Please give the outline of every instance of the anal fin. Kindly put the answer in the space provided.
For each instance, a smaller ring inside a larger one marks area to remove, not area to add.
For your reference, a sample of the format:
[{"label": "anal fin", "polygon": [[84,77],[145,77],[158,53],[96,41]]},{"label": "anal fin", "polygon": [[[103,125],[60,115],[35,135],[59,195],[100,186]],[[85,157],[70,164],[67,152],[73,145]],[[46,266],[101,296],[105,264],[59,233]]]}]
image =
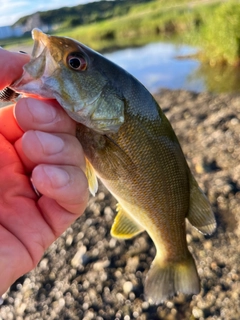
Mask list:
[{"label": "anal fin", "polygon": [[90,194],[91,193],[94,197],[98,189],[98,183],[96,175],[94,170],[91,164],[87,158],[85,158],[86,164],[86,168],[85,172],[88,182]]},{"label": "anal fin", "polygon": [[210,235],[215,231],[216,227],[216,221],[209,202],[207,198],[203,192],[198,185],[194,177],[191,174],[190,179],[190,202],[189,211],[187,217],[187,218],[191,224],[201,232],[204,234]]},{"label": "anal fin", "polygon": [[111,234],[113,237],[125,239],[129,239],[133,237],[144,230],[144,228],[138,224],[135,220],[133,220],[127,212],[122,208],[120,204],[117,205],[117,210],[118,212],[111,229]]}]

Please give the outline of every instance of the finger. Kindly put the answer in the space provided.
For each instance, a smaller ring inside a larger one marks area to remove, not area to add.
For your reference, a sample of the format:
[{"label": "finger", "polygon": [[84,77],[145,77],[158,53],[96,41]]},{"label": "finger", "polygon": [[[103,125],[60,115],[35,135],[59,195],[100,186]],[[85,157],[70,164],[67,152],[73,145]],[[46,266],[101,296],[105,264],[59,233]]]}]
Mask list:
[{"label": "finger", "polygon": [[[20,158],[25,170],[26,175],[27,174],[30,174],[35,166],[36,166],[36,162],[31,161],[26,155],[23,150],[22,145],[22,138],[19,138],[14,144],[14,146],[19,158]],[[32,147],[33,149],[33,146]]]},{"label": "finger", "polygon": [[70,118],[59,104],[54,100],[39,100],[31,98],[23,98],[18,101],[15,108],[15,116],[19,125],[24,131],[31,130],[37,130],[49,132],[57,132],[70,133],[74,135],[76,134],[76,123]]},{"label": "finger", "polygon": [[20,128],[15,119],[13,112],[13,105],[2,108],[0,108],[0,132],[6,139],[12,143],[21,137],[23,133],[22,129]]},{"label": "finger", "polygon": [[85,209],[86,209],[87,201],[82,203],[77,206],[77,210],[72,210],[77,212],[77,214],[73,214],[72,212],[66,210],[66,209],[53,199],[49,198],[45,196],[43,196],[38,200],[38,205],[41,210],[43,216],[45,220],[48,224],[52,231],[56,239],[81,215],[83,214]]},{"label": "finger", "polygon": [[28,170],[32,170],[36,164],[44,163],[53,164],[64,164],[78,166],[85,170],[85,160],[83,151],[81,145],[75,136],[67,134],[52,134],[40,131],[35,131],[31,130],[26,132],[21,139],[20,139],[15,143],[15,147],[21,159],[25,166]]},{"label": "finger", "polygon": [[[4,136],[0,134],[0,147],[1,145],[0,152],[0,173],[1,177],[0,182],[0,187],[4,188],[4,184],[2,183],[6,177],[6,180],[8,176],[12,169],[15,175],[17,172],[22,173],[23,173],[23,169],[21,165],[20,159],[18,159],[18,157],[15,151],[13,146],[9,143]],[[11,182],[11,176],[9,176],[8,182]]]},{"label": "finger", "polygon": [[79,215],[83,212],[87,204],[89,192],[88,191],[88,183],[86,177],[84,173],[80,168],[73,166],[53,165],[49,165],[41,164],[34,168],[32,175],[32,179],[33,183],[38,190],[43,196],[42,198],[49,198],[53,199],[63,208],[71,213]]},{"label": "finger", "polygon": [[[1,206],[9,206],[9,197],[16,195],[20,195],[26,198],[37,199],[36,195],[32,189],[29,183],[29,179],[26,177],[24,169],[22,164],[13,146],[6,140],[4,136],[0,134],[0,147],[1,145],[0,152],[0,193],[1,197],[0,202],[0,214],[1,212]],[[12,206],[12,209],[15,204],[15,202]],[[16,207],[16,213],[18,210]]]},{"label": "finger", "polygon": [[10,85],[16,80],[22,76],[23,70],[22,68],[24,64],[26,64],[29,60],[30,59],[29,55],[13,52],[8,51],[3,49],[0,49],[1,70],[0,89],[1,90],[6,87]]}]

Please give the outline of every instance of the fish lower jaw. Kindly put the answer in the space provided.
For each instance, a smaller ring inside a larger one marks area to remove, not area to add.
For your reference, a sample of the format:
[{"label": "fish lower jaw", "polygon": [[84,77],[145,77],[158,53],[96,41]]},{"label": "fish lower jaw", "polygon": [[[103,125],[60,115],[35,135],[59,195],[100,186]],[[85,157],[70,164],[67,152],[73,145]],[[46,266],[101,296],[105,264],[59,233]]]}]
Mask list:
[{"label": "fish lower jaw", "polygon": [[42,89],[42,82],[38,80],[36,80],[29,83],[20,82],[12,85],[11,88],[12,89],[18,93],[25,95],[23,96],[28,96],[43,99],[53,99],[55,98],[52,93],[46,90]]}]

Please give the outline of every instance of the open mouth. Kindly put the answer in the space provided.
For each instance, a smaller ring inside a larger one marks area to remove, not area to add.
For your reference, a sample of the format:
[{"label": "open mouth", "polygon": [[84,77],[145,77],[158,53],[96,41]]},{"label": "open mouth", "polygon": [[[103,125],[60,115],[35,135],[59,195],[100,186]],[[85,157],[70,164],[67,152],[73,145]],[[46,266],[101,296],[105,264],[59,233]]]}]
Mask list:
[{"label": "open mouth", "polygon": [[38,29],[33,29],[32,35],[34,42],[31,59],[23,68],[24,71],[22,77],[13,83],[10,87],[15,91],[21,94],[26,94],[24,95],[44,98],[54,98],[52,93],[45,86],[45,79],[51,76],[58,66],[52,57],[49,50],[49,38],[51,37],[45,34],[40,30]]}]

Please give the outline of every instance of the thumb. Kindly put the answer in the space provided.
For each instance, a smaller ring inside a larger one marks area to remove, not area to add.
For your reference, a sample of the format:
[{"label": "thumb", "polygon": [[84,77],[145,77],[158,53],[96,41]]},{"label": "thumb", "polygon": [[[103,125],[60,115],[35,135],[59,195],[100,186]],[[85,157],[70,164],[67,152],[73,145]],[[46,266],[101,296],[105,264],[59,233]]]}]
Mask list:
[{"label": "thumb", "polygon": [[0,90],[10,85],[16,80],[21,77],[23,70],[22,68],[24,64],[26,64],[29,60],[30,59],[29,55],[13,52],[8,51],[3,49],[0,49],[0,63],[1,71],[0,86]]}]

